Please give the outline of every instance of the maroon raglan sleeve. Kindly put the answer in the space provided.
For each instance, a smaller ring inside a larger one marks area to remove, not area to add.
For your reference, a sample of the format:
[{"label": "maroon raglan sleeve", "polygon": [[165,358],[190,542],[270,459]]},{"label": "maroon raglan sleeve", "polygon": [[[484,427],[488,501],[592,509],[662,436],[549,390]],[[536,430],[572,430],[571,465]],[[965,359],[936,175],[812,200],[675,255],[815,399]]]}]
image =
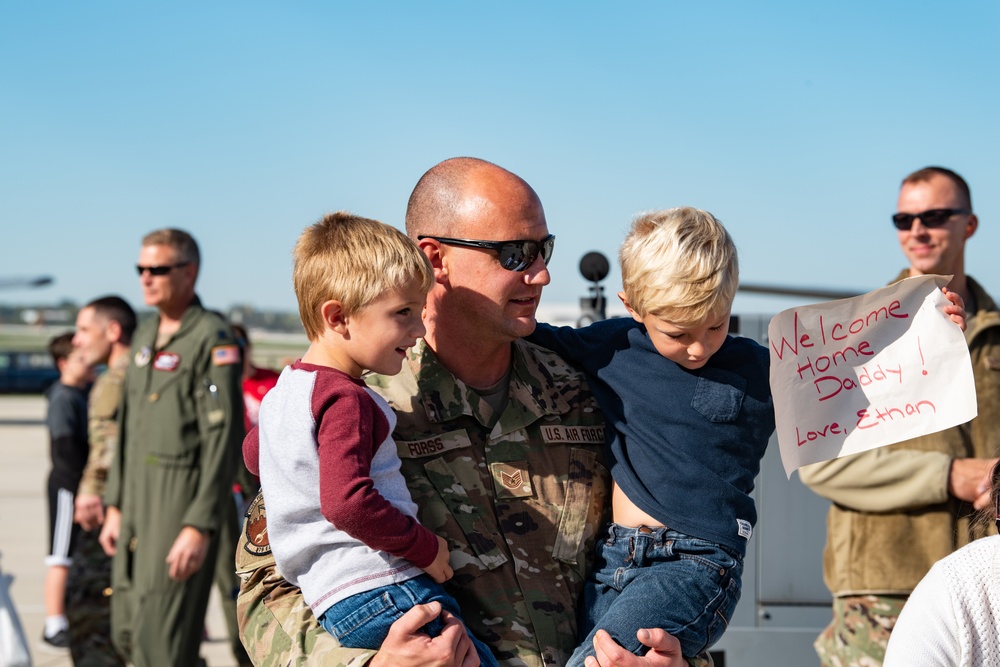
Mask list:
[{"label": "maroon raglan sleeve", "polygon": [[388,502],[375,488],[370,475],[371,463],[377,447],[389,437],[388,421],[365,389],[333,374],[323,373],[317,377],[312,399],[313,413],[316,417],[320,480],[320,502],[323,515],[338,528],[373,549],[386,552],[405,559],[422,568],[432,563],[437,554],[438,544],[435,534]]}]

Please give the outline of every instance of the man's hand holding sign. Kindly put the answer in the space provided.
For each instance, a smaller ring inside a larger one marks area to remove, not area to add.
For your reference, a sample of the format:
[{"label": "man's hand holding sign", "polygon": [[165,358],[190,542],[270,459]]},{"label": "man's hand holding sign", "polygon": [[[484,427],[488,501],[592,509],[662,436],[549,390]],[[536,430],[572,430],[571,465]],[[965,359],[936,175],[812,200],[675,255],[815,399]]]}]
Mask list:
[{"label": "man's hand holding sign", "polygon": [[771,354],[770,382],[774,397],[776,429],[783,464],[787,475],[800,466],[857,453],[948,428],[973,419],[977,413],[974,381],[968,348],[962,333],[966,319],[959,295],[941,289],[951,276],[919,276],[855,298],[785,310],[772,319],[768,331]]}]

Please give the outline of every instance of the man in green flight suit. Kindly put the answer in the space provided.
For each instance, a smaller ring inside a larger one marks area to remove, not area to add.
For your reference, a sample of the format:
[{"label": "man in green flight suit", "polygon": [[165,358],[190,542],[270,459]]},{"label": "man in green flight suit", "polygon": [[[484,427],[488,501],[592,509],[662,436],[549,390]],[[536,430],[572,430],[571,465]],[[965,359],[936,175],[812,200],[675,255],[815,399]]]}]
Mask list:
[{"label": "man in green flight suit", "polygon": [[[448,541],[455,576],[443,585],[459,603],[465,623],[505,667],[554,667],[563,665],[577,644],[576,608],[610,498],[610,477],[603,463],[603,418],[581,373],[555,354],[520,340],[535,329],[535,314],[543,288],[551,279],[546,267],[553,245],[539,197],[523,179],[493,164],[473,158],[453,158],[431,168],[413,189],[406,215],[407,233],[429,257],[437,279],[423,312],[427,336],[410,350],[398,376],[367,376],[369,386],[384,397],[398,416],[394,435],[403,473],[423,524]],[[238,602],[241,633],[250,657],[257,666],[316,665],[327,667],[440,667],[464,665],[470,644],[461,625],[445,614],[445,631],[432,639],[419,629],[440,612],[437,603],[416,606],[395,622],[379,650],[343,648],[319,626],[299,591],[276,572],[267,539],[266,511],[259,495],[248,513],[236,560],[243,582]],[[626,652],[605,634],[600,667],[673,667],[682,663],[675,638],[653,629],[643,642],[659,649],[641,657]]]},{"label": "man in green flight suit", "polygon": [[135,665],[196,665],[219,542],[220,521],[236,520],[231,488],[242,431],[241,357],[230,327],[222,318],[204,309],[194,291],[201,258],[196,242],[186,231],[162,228],[143,237],[137,268],[146,304],[157,308],[158,316],[140,325],[133,339],[133,356],[126,372],[121,410],[119,446],[107,479],[105,523],[99,540],[107,553],[112,556],[112,633],[117,648]]}]

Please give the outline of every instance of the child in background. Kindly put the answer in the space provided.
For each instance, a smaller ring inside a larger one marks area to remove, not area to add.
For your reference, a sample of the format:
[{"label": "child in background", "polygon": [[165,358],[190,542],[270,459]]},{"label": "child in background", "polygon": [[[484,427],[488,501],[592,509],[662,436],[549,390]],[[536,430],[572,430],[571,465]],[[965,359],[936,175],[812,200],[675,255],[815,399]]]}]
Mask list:
[{"label": "child in background", "polygon": [[49,344],[49,351],[61,377],[45,391],[48,402],[46,421],[50,437],[50,452],[52,467],[47,481],[48,493],[50,537],[50,552],[45,561],[47,569],[43,585],[46,618],[43,633],[43,649],[69,649],[69,626],[65,611],[66,587],[73,548],[81,528],[73,522],[75,497],[89,454],[88,437],[87,394],[94,377],[94,369],[87,364],[81,351],[75,350],[72,343],[73,333],[66,333],[52,339]]},{"label": "child in background", "polygon": [[[288,581],[298,586],[322,626],[348,648],[379,648],[392,624],[413,605],[436,601],[457,617],[461,615],[457,603],[439,584],[452,576],[447,542],[417,522],[416,509],[402,476],[392,432],[397,419],[387,403],[360,379],[365,370],[392,376],[400,371],[406,352],[425,332],[421,316],[427,293],[434,284],[433,270],[423,252],[399,231],[382,223],[340,212],[329,215],[303,232],[294,249],[294,283],[300,314],[311,344],[302,359],[283,370],[276,386],[263,398],[257,427],[249,433],[243,447],[248,470],[259,475],[267,506],[269,539],[278,569]],[[487,647],[471,635],[482,665],[498,665]],[[440,618],[424,628],[433,636],[441,632]]]}]

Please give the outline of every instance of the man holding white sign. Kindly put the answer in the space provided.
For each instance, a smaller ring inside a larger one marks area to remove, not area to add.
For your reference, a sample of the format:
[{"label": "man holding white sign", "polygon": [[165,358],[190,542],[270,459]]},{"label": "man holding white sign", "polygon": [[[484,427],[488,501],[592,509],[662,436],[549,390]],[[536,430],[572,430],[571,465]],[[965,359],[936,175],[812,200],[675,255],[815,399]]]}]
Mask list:
[{"label": "man holding white sign", "polygon": [[[963,297],[968,318],[965,339],[969,349],[977,403],[964,408],[976,418],[940,431],[902,441],[890,434],[897,426],[945,417],[955,423],[962,418],[963,408],[952,405],[943,409],[934,402],[969,395],[953,383],[963,371],[954,364],[926,362],[941,351],[923,347],[925,329],[916,322],[925,309],[914,309],[903,295],[893,312],[890,302],[870,304],[879,313],[870,332],[898,339],[863,360],[869,379],[845,377],[838,389],[828,380],[816,388],[833,403],[849,395],[874,392],[877,385],[893,388],[873,399],[869,413],[844,425],[855,433],[871,423],[870,433],[882,430],[891,445],[865,451],[863,446],[845,448],[845,452],[864,452],[801,468],[799,477],[818,494],[833,501],[828,518],[828,536],[824,559],[824,580],[834,596],[832,622],[814,644],[824,666],[881,665],[889,634],[907,597],[934,562],[987,532],[984,526],[972,525],[971,512],[989,502],[989,476],[1000,440],[1000,311],[985,290],[965,273],[964,246],[978,228],[967,183],[955,171],[929,166],[903,179],[894,221],[902,251],[911,265],[895,279],[935,275],[952,276],[946,287]],[[807,448],[833,433],[831,425],[799,426]],[[910,328],[894,327],[892,313],[915,318]],[[858,331],[854,349],[858,354],[863,332]],[[923,391],[935,393],[933,399],[921,398]],[[934,413],[922,400],[927,400],[939,409]],[[901,284],[899,291],[913,294]],[[875,344],[863,350],[874,353]]]}]

